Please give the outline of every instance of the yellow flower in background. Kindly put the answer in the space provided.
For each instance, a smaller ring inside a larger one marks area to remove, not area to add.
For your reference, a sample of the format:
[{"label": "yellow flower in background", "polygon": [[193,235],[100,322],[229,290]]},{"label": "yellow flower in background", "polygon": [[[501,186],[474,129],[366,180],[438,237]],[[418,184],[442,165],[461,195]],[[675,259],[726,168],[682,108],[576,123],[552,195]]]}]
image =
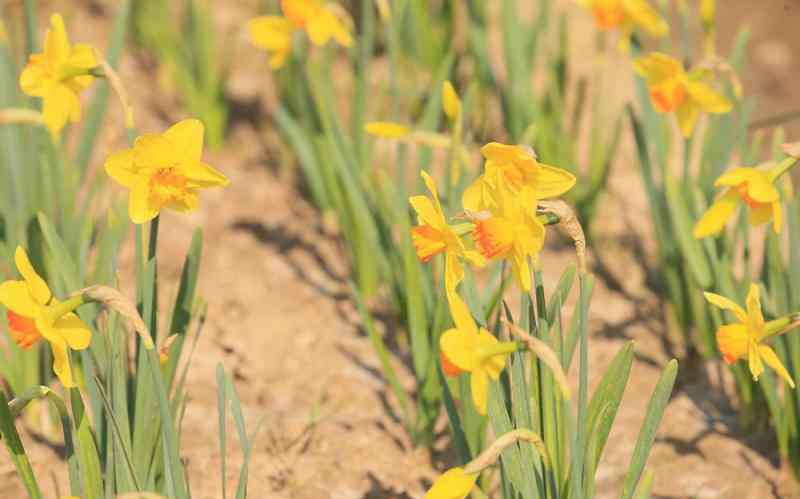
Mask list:
[{"label": "yellow flower in background", "polygon": [[91,341],[91,331],[73,311],[82,301],[69,301],[62,303],[54,298],[47,284],[36,272],[23,248],[17,247],[15,254],[15,264],[23,280],[19,281],[10,280],[0,284],[0,302],[6,307],[9,332],[13,339],[23,348],[29,348],[43,338],[50,344],[53,354],[53,369],[63,385],[68,388],[76,386],[72,375],[67,348],[78,350],[86,349]]},{"label": "yellow flower in background", "polygon": [[381,138],[396,139],[406,137],[412,132],[407,126],[399,123],[391,122],[370,122],[365,125],[365,131],[369,134]]},{"label": "yellow flower in background", "polygon": [[251,43],[257,47],[267,51],[270,55],[269,63],[274,70],[283,67],[292,49],[292,35],[294,28],[290,21],[280,16],[262,16],[253,19],[248,22],[247,27],[248,33]]},{"label": "yellow flower in background", "polygon": [[281,0],[281,5],[285,18],[298,28],[304,29],[313,43],[318,46],[323,46],[333,39],[343,46],[350,47],[353,43],[352,37],[344,21],[345,14],[341,8],[334,4],[328,4],[322,0]]},{"label": "yellow flower in background", "polygon": [[471,316],[464,322],[455,328],[445,331],[440,338],[440,350],[443,371],[449,376],[454,377],[466,372],[470,373],[470,383],[473,402],[479,414],[486,414],[488,397],[489,379],[497,380],[504,367],[508,354],[517,350],[516,342],[499,342],[496,337],[483,328],[478,328]]},{"label": "yellow flower in background", "polygon": [[752,225],[762,225],[772,220],[774,232],[780,233],[782,221],[782,216],[779,191],[774,185],[774,180],[769,172],[750,167],[733,168],[716,179],[715,186],[727,188],[723,193],[709,208],[694,227],[693,236],[698,239],[719,234],[734,215],[738,206],[743,202],[749,210],[749,218]]},{"label": "yellow flower in background", "polygon": [[421,261],[426,262],[439,253],[445,253],[445,287],[452,315],[457,326],[462,327],[472,319],[467,306],[456,293],[457,286],[464,279],[464,272],[462,258],[475,265],[480,266],[484,265],[485,261],[477,251],[467,249],[455,228],[448,224],[439,200],[437,188],[433,180],[426,172],[422,171],[421,175],[433,199],[423,196],[413,196],[408,199],[417,214],[419,224],[411,229],[412,240],[418,257]]},{"label": "yellow flower in background", "polygon": [[597,27],[601,31],[619,29],[627,38],[635,27],[639,27],[653,36],[660,37],[668,33],[668,25],[655,9],[644,0],[579,0],[580,4],[591,10]]},{"label": "yellow flower in background", "polygon": [[480,150],[485,159],[485,173],[463,191],[462,203],[465,209],[472,212],[478,212],[491,209],[497,205],[497,196],[499,185],[503,184],[513,195],[524,191],[525,198],[537,201],[560,196],[570,190],[575,184],[576,180],[574,176],[565,170],[538,162],[532,151],[522,146],[508,145],[493,142],[486,145]]},{"label": "yellow flower in background", "polygon": [[[511,262],[513,273],[523,291],[529,292],[531,288],[531,279],[528,258],[536,259],[544,244],[545,230],[543,225],[536,217],[536,199],[531,196],[532,190],[522,191],[515,194],[505,182],[496,180],[498,187],[492,194],[494,201],[487,213],[482,211],[477,218],[473,234],[476,248],[487,259],[506,259]],[[504,174],[497,172],[498,177]]]},{"label": "yellow flower in background", "polygon": [[709,72],[698,70],[687,73],[677,59],[662,53],[655,52],[634,60],[634,68],[638,74],[645,78],[654,107],[659,113],[675,113],[683,136],[690,137],[701,112],[720,114],[729,113],[733,106],[728,99],[707,84]]},{"label": "yellow flower in background", "polygon": [[89,70],[97,66],[97,62],[94,50],[91,46],[83,44],[71,45],[62,18],[59,14],[53,14],[50,19],[52,27],[46,32],[43,52],[30,55],[28,64],[21,73],[19,83],[24,93],[30,96],[43,98],[42,110],[45,123],[54,137],[60,133],[68,121],[77,122],[81,117],[81,105],[79,96],[82,91],[92,84],[94,77],[90,75]]},{"label": "yellow flower in background", "polygon": [[721,326],[716,333],[717,343],[725,361],[729,364],[733,364],[741,358],[747,357],[749,369],[756,382],[764,370],[764,362],[773,369],[793,388],[795,387],[793,380],[773,349],[761,342],[780,331],[770,331],[762,316],[759,287],[755,284],[751,283],[746,302],[746,311],[733,301],[719,295],[708,292],[704,293],[707,301],[720,308],[733,312],[739,322]]},{"label": "yellow flower in background", "polygon": [[198,207],[198,193],[200,189],[225,186],[229,181],[221,172],[202,162],[202,155],[204,126],[199,120],[187,119],[174,125],[162,134],[146,134],[137,138],[132,149],[123,150],[110,155],[105,163],[105,170],[114,180],[130,190],[129,201],[129,216],[134,223],[140,224],[152,220],[165,208],[183,212],[191,212]]},{"label": "yellow flower in background", "polygon": [[461,113],[461,101],[451,82],[447,80],[443,82],[442,97],[442,103],[444,112],[451,121],[455,121]]},{"label": "yellow flower in background", "polygon": [[448,470],[437,479],[429,490],[425,494],[425,499],[465,499],[473,489],[477,480],[478,474],[471,474],[465,473],[464,469],[460,467],[456,467]]}]

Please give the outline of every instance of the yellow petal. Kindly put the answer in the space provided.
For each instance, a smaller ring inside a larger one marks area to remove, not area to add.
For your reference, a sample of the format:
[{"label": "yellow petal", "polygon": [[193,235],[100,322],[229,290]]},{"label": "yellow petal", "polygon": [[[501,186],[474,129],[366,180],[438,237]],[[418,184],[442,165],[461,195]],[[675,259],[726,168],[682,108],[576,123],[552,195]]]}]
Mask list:
[{"label": "yellow petal", "polygon": [[647,85],[652,86],[660,84],[669,79],[677,77],[684,73],[681,63],[676,59],[668,55],[658,52],[654,52],[648,55],[636,58],[633,63],[635,71],[647,80]]},{"label": "yellow petal", "polygon": [[718,177],[714,185],[718,187],[723,186],[729,186],[734,187],[744,183],[759,182],[762,175],[766,175],[755,168],[749,167],[738,167],[728,170]]},{"label": "yellow petal", "polygon": [[626,13],[635,23],[639,25],[649,33],[654,36],[659,37],[665,35],[668,31],[668,25],[655,9],[648,4],[645,0],[623,0],[622,3]]},{"label": "yellow petal", "polygon": [[760,296],[760,289],[758,285],[751,282],[746,300],[747,310],[747,315],[748,319],[747,324],[751,332],[759,337],[761,337],[765,331],[765,322],[762,314]]},{"label": "yellow petal", "polygon": [[546,199],[560,196],[572,189],[576,182],[576,177],[564,169],[540,163],[534,174],[533,182],[530,183],[533,190],[533,194],[536,199]]},{"label": "yellow petal", "polygon": [[748,366],[754,380],[757,381],[764,370],[759,348],[755,341],[751,340],[748,343]]},{"label": "yellow petal", "polygon": [[39,305],[46,305],[52,296],[51,292],[47,284],[38,274],[33,267],[25,250],[21,246],[17,246],[15,253],[15,263],[17,268],[24,280],[29,290],[31,296]]},{"label": "yellow petal", "polygon": [[761,203],[749,207],[749,221],[751,225],[756,226],[762,225],[770,221],[773,216],[773,204],[762,204]]},{"label": "yellow petal", "polygon": [[451,121],[456,119],[461,111],[461,102],[458,95],[450,81],[447,80],[443,82],[442,97],[443,110]]},{"label": "yellow petal", "polygon": [[409,202],[415,211],[421,224],[425,224],[437,229],[443,226],[445,222],[443,215],[438,211],[433,201],[429,198],[425,196],[413,196],[409,198]]},{"label": "yellow petal", "polygon": [[529,293],[531,289],[531,279],[530,270],[527,258],[526,256],[516,254],[512,260],[512,270],[519,284],[522,291]]},{"label": "yellow petal", "polygon": [[172,167],[180,161],[180,157],[174,154],[172,143],[168,139],[161,135],[157,134],[145,134],[136,138],[133,149],[134,159],[134,163],[137,169],[145,169],[152,170],[163,169]]},{"label": "yellow petal", "polygon": [[66,62],[71,50],[63,19],[60,14],[53,14],[50,19],[51,23],[51,28],[46,32],[44,46],[44,55],[51,69],[55,69],[60,64]]},{"label": "yellow petal", "polygon": [[198,188],[223,187],[229,184],[227,177],[221,172],[209,165],[201,162],[194,162],[182,167],[181,172],[189,182],[188,188]]},{"label": "yellow petal", "polygon": [[111,154],[105,161],[104,168],[107,174],[113,179],[121,185],[128,188],[132,186],[136,178],[134,163],[134,154],[132,149],[127,149]]},{"label": "yellow petal", "polygon": [[406,126],[398,123],[390,122],[371,122],[366,124],[365,129],[366,132],[371,135],[382,138],[396,139],[405,137],[410,134],[410,129]]},{"label": "yellow petal", "polygon": [[314,45],[319,46],[324,46],[331,39],[333,31],[333,27],[331,23],[331,18],[336,21],[335,17],[331,15],[327,15],[319,14],[307,20],[305,28],[309,38]]},{"label": "yellow petal", "polygon": [[472,371],[478,366],[477,349],[477,345],[478,337],[477,333],[472,333],[453,328],[446,331],[442,334],[439,340],[440,349],[451,363],[463,371]]},{"label": "yellow petal", "polygon": [[173,157],[179,158],[188,163],[201,161],[204,133],[204,127],[201,121],[194,119],[186,119],[177,123],[164,132],[163,137],[169,141]]},{"label": "yellow petal", "polygon": [[470,376],[470,383],[473,402],[478,413],[484,416],[487,412],[488,392],[489,379],[486,372],[482,369],[475,369]]},{"label": "yellow petal", "polygon": [[43,97],[43,118],[47,127],[53,136],[57,136],[65,126],[68,120],[77,121],[80,116],[80,102],[76,94],[63,84],[51,84]]},{"label": "yellow petal", "polygon": [[38,305],[30,294],[27,284],[23,281],[5,281],[0,286],[0,302],[9,310],[18,315],[28,318],[34,318],[38,312]]},{"label": "yellow petal", "polygon": [[[505,353],[492,356],[483,360],[480,368],[488,375],[490,379],[497,380],[500,374],[505,367],[506,360],[509,354]],[[487,331],[487,330],[480,327],[478,335],[478,347],[482,349],[496,346],[499,342],[496,337]]]},{"label": "yellow petal", "polygon": [[717,331],[716,338],[719,349],[722,354],[724,359],[728,364],[732,364],[748,353],[748,347],[750,339],[748,334],[747,327],[743,324],[731,324],[721,326]]},{"label": "yellow petal", "polygon": [[429,490],[425,493],[425,499],[465,499],[475,485],[477,478],[477,474],[466,474],[462,468],[456,467],[448,470],[437,479]]},{"label": "yellow petal", "polygon": [[91,332],[82,320],[74,313],[68,313],[55,321],[53,325],[53,331],[62,337],[68,347],[74,350],[82,350],[87,348],[91,342]]},{"label": "yellow petal", "polygon": [[42,65],[31,62],[25,67],[20,76],[19,82],[20,86],[24,93],[30,96],[42,97],[45,92],[46,86],[45,77],[46,79],[45,69]]},{"label": "yellow petal", "polygon": [[92,69],[98,65],[94,48],[90,45],[86,44],[75,44],[72,48],[67,64],[69,66],[77,68]]},{"label": "yellow petal", "polygon": [[739,203],[739,197],[735,190],[729,188],[718,200],[713,203],[697,223],[694,228],[693,235],[697,239],[718,235],[724,228],[729,219],[732,217]]},{"label": "yellow petal", "polygon": [[136,181],[132,186],[129,196],[129,215],[133,223],[138,224],[146,223],[157,216],[161,207],[152,205],[150,201],[150,189],[148,179],[140,177]]},{"label": "yellow petal", "polygon": [[196,191],[188,190],[179,198],[171,200],[163,207],[183,213],[189,213],[195,211],[199,205],[199,197]]},{"label": "yellow petal", "polygon": [[780,194],[776,187],[769,180],[765,172],[756,170],[759,175],[746,183],[747,192],[747,196],[754,201],[761,203],[771,203],[780,200]]},{"label": "yellow petal", "polygon": [[759,345],[758,349],[761,357],[766,364],[776,371],[777,374],[786,381],[793,390],[795,387],[795,383],[773,349],[765,345]]},{"label": "yellow petal", "polygon": [[48,338],[53,354],[53,370],[65,388],[72,388],[76,386],[73,378],[69,360],[69,356],[66,343],[62,340],[53,340]]},{"label": "yellow petal", "polygon": [[678,107],[676,111],[676,115],[682,135],[687,138],[691,136],[694,129],[700,113],[700,107],[691,100],[685,99]]},{"label": "yellow petal", "polygon": [[327,18],[328,28],[333,39],[338,43],[344,47],[351,47],[353,44],[353,39],[348,29],[344,23],[333,9],[324,9],[323,17]]},{"label": "yellow petal", "polygon": [[288,52],[291,48],[291,36],[293,29],[292,25],[286,18],[279,16],[262,16],[250,20],[247,24],[247,31],[251,42],[257,47],[272,52]]},{"label": "yellow petal", "polygon": [[466,188],[462,195],[462,205],[465,210],[476,213],[482,211],[490,209],[494,203],[490,194],[490,190],[486,182],[485,178],[481,176]]},{"label": "yellow petal", "polygon": [[686,85],[687,90],[692,100],[704,111],[708,113],[719,114],[731,112],[732,107],[732,103],[724,96],[705,83],[697,81],[689,80]]},{"label": "yellow petal", "polygon": [[731,300],[720,295],[709,292],[704,292],[704,296],[708,302],[724,310],[728,310],[734,313],[738,320],[744,324],[747,320],[747,314],[743,308]]}]

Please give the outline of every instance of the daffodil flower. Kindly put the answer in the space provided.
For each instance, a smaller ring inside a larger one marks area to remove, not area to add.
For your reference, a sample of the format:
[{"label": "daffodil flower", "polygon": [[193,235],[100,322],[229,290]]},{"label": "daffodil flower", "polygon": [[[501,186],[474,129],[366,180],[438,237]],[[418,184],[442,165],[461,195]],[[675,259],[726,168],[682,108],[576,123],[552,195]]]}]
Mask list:
[{"label": "daffodil flower", "polygon": [[134,223],[141,224],[153,219],[165,208],[183,212],[192,212],[198,205],[198,193],[200,189],[225,186],[229,180],[220,172],[201,161],[204,129],[201,121],[190,119],[179,122],[162,134],[146,134],[137,138],[132,149],[122,150],[111,155],[105,162],[105,170],[116,182],[129,189],[129,216]]},{"label": "daffodil flower", "polygon": [[693,236],[698,239],[719,234],[735,213],[739,205],[743,203],[748,208],[750,223],[755,226],[764,224],[772,220],[774,232],[780,233],[782,221],[782,214],[780,200],[780,194],[774,184],[778,172],[774,170],[768,171],[751,167],[733,168],[719,177],[714,186],[726,188],[722,194],[709,208],[694,227]]},{"label": "daffodil flower", "polygon": [[437,189],[433,180],[424,170],[421,175],[433,199],[423,196],[414,196],[408,199],[418,216],[418,225],[411,229],[412,240],[418,257],[421,261],[426,262],[439,253],[445,253],[445,286],[449,304],[456,325],[463,325],[472,320],[467,306],[456,293],[457,286],[464,279],[464,271],[461,258],[477,266],[485,265],[485,259],[476,251],[466,249],[463,241],[454,227],[448,224],[439,200]]},{"label": "daffodil flower", "polygon": [[274,69],[278,69],[284,66],[286,61],[292,50],[292,34],[294,30],[293,24],[286,18],[279,16],[262,16],[250,20],[247,25],[247,29],[250,40],[255,46],[268,52],[270,55],[269,64]]},{"label": "daffodil flower", "polygon": [[352,47],[353,41],[351,34],[343,21],[343,11],[334,4],[329,4],[323,0],[281,0],[281,5],[284,16],[296,27],[305,30],[310,40],[317,46],[324,46],[332,39],[345,47]]},{"label": "daffodil flower", "polygon": [[446,331],[440,336],[440,359],[442,363],[442,368],[446,375],[455,377],[466,372],[470,373],[470,383],[473,402],[479,414],[486,414],[488,394],[489,379],[497,380],[504,367],[508,354],[518,350],[517,344],[513,342],[499,342],[496,337],[483,328],[477,326],[470,315],[461,325]]},{"label": "daffodil flower", "polygon": [[69,362],[68,348],[75,350],[87,349],[91,341],[91,331],[73,311],[83,303],[81,297],[72,298],[62,303],[54,298],[47,284],[36,272],[23,248],[17,247],[15,254],[16,266],[23,280],[19,281],[11,280],[0,283],[0,301],[7,309],[7,317],[10,336],[23,348],[29,348],[43,338],[50,344],[54,358],[53,370],[66,388],[76,387]]},{"label": "daffodil flower", "polygon": [[[481,153],[486,160],[484,174],[468,187],[462,197],[462,203],[465,209],[472,212],[478,212],[495,208],[497,204],[496,196],[499,191],[499,184],[503,184],[511,193],[515,194],[525,191],[526,198],[535,201],[561,196],[572,188],[576,181],[575,176],[562,169],[539,162],[531,150],[520,146],[508,145],[492,142],[481,148]],[[532,210],[536,208],[534,203]]]},{"label": "daffodil flower", "polygon": [[638,26],[653,36],[660,37],[668,33],[668,25],[655,9],[644,0],[578,0],[581,5],[591,10],[597,27],[601,31],[619,29],[625,38],[629,37],[634,28]]},{"label": "daffodil flower", "polygon": [[50,19],[52,27],[46,32],[43,52],[32,54],[27,65],[21,73],[19,83],[24,93],[30,96],[43,98],[42,108],[45,124],[55,138],[69,121],[76,122],[81,119],[81,105],[79,96],[82,91],[92,84],[94,78],[89,71],[98,65],[94,50],[91,46],[83,44],[71,45],[62,18],[59,14],[53,14]]},{"label": "daffodil flower", "polygon": [[675,113],[683,136],[690,137],[701,112],[716,114],[728,113],[732,108],[730,101],[711,87],[706,81],[710,72],[700,69],[687,73],[677,59],[662,53],[655,52],[634,60],[634,68],[638,74],[645,78],[654,107],[659,113]]},{"label": "daffodil flower", "polygon": [[[513,274],[523,291],[529,292],[531,288],[531,279],[528,258],[536,258],[544,245],[545,227],[535,214],[537,199],[532,197],[533,190],[524,190],[516,194],[511,191],[509,186],[505,181],[495,180],[497,187],[491,194],[492,202],[490,209],[475,215],[475,226],[472,233],[475,246],[483,257],[489,260],[504,259],[511,261]],[[498,176],[503,174],[498,172]]]},{"label": "daffodil flower", "polygon": [[742,309],[739,305],[725,297],[709,292],[704,293],[706,299],[715,306],[733,312],[739,322],[721,326],[716,333],[717,343],[726,363],[733,364],[741,358],[747,358],[749,369],[753,377],[757,381],[764,370],[764,363],[771,367],[793,388],[796,387],[793,380],[773,349],[762,342],[770,337],[786,331],[786,326],[789,322],[780,320],[766,323],[762,314],[761,308],[759,287],[755,284],[751,284],[746,301],[747,310]]},{"label": "daffodil flower", "polygon": [[426,493],[425,499],[465,499],[473,489],[476,483],[478,475],[477,473],[466,473],[464,469],[460,467],[456,467],[448,470],[440,476]]}]

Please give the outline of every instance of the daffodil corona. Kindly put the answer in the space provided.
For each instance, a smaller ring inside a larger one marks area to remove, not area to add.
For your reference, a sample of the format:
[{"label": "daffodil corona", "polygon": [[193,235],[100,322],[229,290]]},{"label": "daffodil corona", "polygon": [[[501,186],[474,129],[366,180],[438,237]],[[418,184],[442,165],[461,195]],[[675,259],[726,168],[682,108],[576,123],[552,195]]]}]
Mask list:
[{"label": "daffodil corona", "polygon": [[55,299],[46,283],[35,271],[24,249],[17,247],[15,254],[15,264],[23,280],[17,281],[13,280],[0,283],[0,302],[6,307],[9,333],[18,345],[23,348],[29,348],[43,338],[50,344],[53,354],[53,369],[63,385],[69,389],[75,385],[69,361],[68,348],[75,350],[87,349],[91,341],[91,331],[73,311],[84,302],[79,296],[62,303]]},{"label": "daffodil corona", "polygon": [[200,189],[225,186],[229,180],[220,172],[201,161],[204,129],[201,121],[190,119],[179,122],[162,134],[147,134],[137,138],[132,149],[127,149],[113,154],[106,160],[105,171],[117,182],[130,190],[129,199],[129,216],[134,223],[140,224],[152,220],[166,207],[181,212],[192,212],[198,205],[198,193]]},{"label": "daffodil corona", "polygon": [[661,113],[675,113],[681,131],[684,137],[691,136],[701,112],[716,114],[728,113],[732,108],[731,102],[708,84],[709,72],[699,69],[687,73],[677,59],[662,53],[655,52],[634,60],[634,67],[637,73],[645,78],[652,102],[656,110]]},{"label": "daffodil corona", "polygon": [[773,349],[762,343],[769,337],[786,332],[793,325],[788,318],[778,320],[766,323],[762,314],[759,288],[756,284],[751,283],[746,302],[747,311],[731,300],[717,294],[705,292],[705,296],[708,301],[719,308],[730,311],[736,316],[738,323],[724,325],[719,328],[716,335],[719,348],[726,363],[733,364],[741,358],[746,358],[753,379],[757,381],[764,370],[764,362],[773,369],[793,388],[796,387],[793,380]]},{"label": "daffodil corona", "polygon": [[83,44],[72,45],[69,40],[62,17],[58,14],[52,14],[50,21],[50,29],[46,32],[43,52],[30,55],[28,64],[21,73],[19,83],[24,93],[30,96],[42,98],[43,103],[42,110],[46,126],[56,138],[68,121],[77,123],[81,117],[81,105],[79,96],[82,91],[92,84],[94,78],[89,71],[98,65],[94,50],[91,46]]}]

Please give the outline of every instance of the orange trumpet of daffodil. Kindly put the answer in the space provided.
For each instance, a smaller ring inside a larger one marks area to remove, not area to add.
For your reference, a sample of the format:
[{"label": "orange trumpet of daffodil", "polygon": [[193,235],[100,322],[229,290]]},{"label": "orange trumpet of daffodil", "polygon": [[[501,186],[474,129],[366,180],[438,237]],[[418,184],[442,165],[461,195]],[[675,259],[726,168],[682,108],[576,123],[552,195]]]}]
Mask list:
[{"label": "orange trumpet of daffodil", "polygon": [[469,314],[457,322],[457,327],[445,331],[440,338],[440,358],[443,370],[447,376],[455,377],[466,372],[470,373],[470,383],[473,402],[479,414],[486,414],[489,383],[489,379],[497,380],[505,365],[506,358],[510,353],[518,350],[517,344],[513,342],[499,342],[496,337],[483,328],[479,328]]},{"label": "orange trumpet of daffodil", "polygon": [[445,253],[445,289],[452,314],[457,325],[462,326],[467,317],[471,320],[467,306],[457,294],[456,289],[464,277],[462,258],[477,266],[482,266],[486,263],[484,259],[477,251],[467,249],[456,229],[468,232],[470,225],[465,223],[461,226],[455,227],[448,224],[439,200],[437,188],[433,180],[424,170],[421,175],[433,199],[423,196],[413,196],[408,200],[417,214],[419,224],[411,229],[412,240],[418,257],[421,261],[426,262],[439,253]]},{"label": "orange trumpet of daffodil", "polygon": [[133,148],[114,153],[105,161],[105,171],[117,182],[130,190],[129,201],[129,216],[134,223],[139,224],[152,220],[165,208],[183,212],[191,212],[198,207],[198,193],[200,189],[225,186],[229,181],[221,172],[202,162],[202,154],[204,127],[199,120],[187,119],[174,125],[162,134],[148,134],[140,136],[135,140]]},{"label": "orange trumpet of daffodil", "polygon": [[525,197],[532,202],[560,196],[569,191],[576,184],[575,176],[562,169],[538,162],[532,150],[521,146],[503,144],[492,142],[480,149],[486,161],[484,174],[465,190],[462,199],[462,203],[465,209],[472,212],[479,212],[497,207],[496,197],[501,183],[513,194],[524,192]]},{"label": "orange trumpet of daffodil", "polygon": [[709,71],[699,69],[687,73],[677,59],[662,53],[655,52],[634,60],[634,68],[638,74],[645,78],[654,107],[659,113],[675,113],[682,133],[685,138],[691,136],[701,112],[716,114],[728,113],[732,108],[731,102],[707,83]]},{"label": "orange trumpet of daffodil", "polygon": [[774,232],[780,233],[782,221],[782,214],[779,191],[774,184],[775,180],[797,162],[794,158],[789,158],[769,171],[753,167],[742,167],[732,169],[720,176],[715,183],[715,187],[725,187],[723,193],[709,208],[694,227],[693,236],[698,239],[719,234],[735,213],[739,205],[743,203],[749,209],[749,218],[751,225],[757,226],[772,221]]},{"label": "orange trumpet of daffodil", "polygon": [[24,93],[30,96],[43,98],[42,112],[45,124],[55,138],[68,122],[78,122],[81,117],[81,106],[79,94],[93,83],[95,77],[90,74],[90,70],[98,65],[94,50],[91,46],[83,44],[71,45],[62,18],[59,14],[52,14],[50,21],[51,25],[45,36],[43,52],[31,54],[27,65],[22,72],[19,80],[20,86]]},{"label": "orange trumpet of daffodil", "polygon": [[736,316],[738,323],[724,325],[719,328],[716,334],[718,346],[726,363],[732,364],[741,358],[747,358],[749,369],[753,377],[757,381],[764,370],[764,363],[771,367],[794,389],[795,383],[773,349],[762,342],[767,338],[788,331],[793,325],[788,318],[780,319],[766,323],[762,314],[759,288],[756,284],[751,283],[746,302],[746,311],[733,301],[719,295],[708,292],[704,293],[706,299],[715,306],[730,311]]},{"label": "orange trumpet of daffodil", "polygon": [[7,309],[7,318],[10,335],[19,346],[25,349],[29,348],[43,338],[50,344],[53,354],[53,369],[64,387],[69,388],[76,386],[69,363],[68,348],[75,350],[87,349],[91,341],[91,331],[73,311],[84,302],[81,297],[71,298],[63,303],[54,298],[47,284],[36,272],[23,248],[17,247],[15,254],[16,267],[23,279],[19,281],[11,280],[0,283],[0,301]]},{"label": "orange trumpet of daffodil", "polygon": [[655,9],[644,0],[578,0],[581,5],[591,10],[597,27],[601,32],[613,29],[619,29],[627,39],[635,27],[640,27],[653,36],[660,37],[668,33],[668,25]]},{"label": "orange trumpet of daffodil", "polygon": [[439,477],[425,495],[425,499],[465,499],[475,486],[478,477],[478,473],[466,473],[463,467],[456,467],[448,470]]}]

